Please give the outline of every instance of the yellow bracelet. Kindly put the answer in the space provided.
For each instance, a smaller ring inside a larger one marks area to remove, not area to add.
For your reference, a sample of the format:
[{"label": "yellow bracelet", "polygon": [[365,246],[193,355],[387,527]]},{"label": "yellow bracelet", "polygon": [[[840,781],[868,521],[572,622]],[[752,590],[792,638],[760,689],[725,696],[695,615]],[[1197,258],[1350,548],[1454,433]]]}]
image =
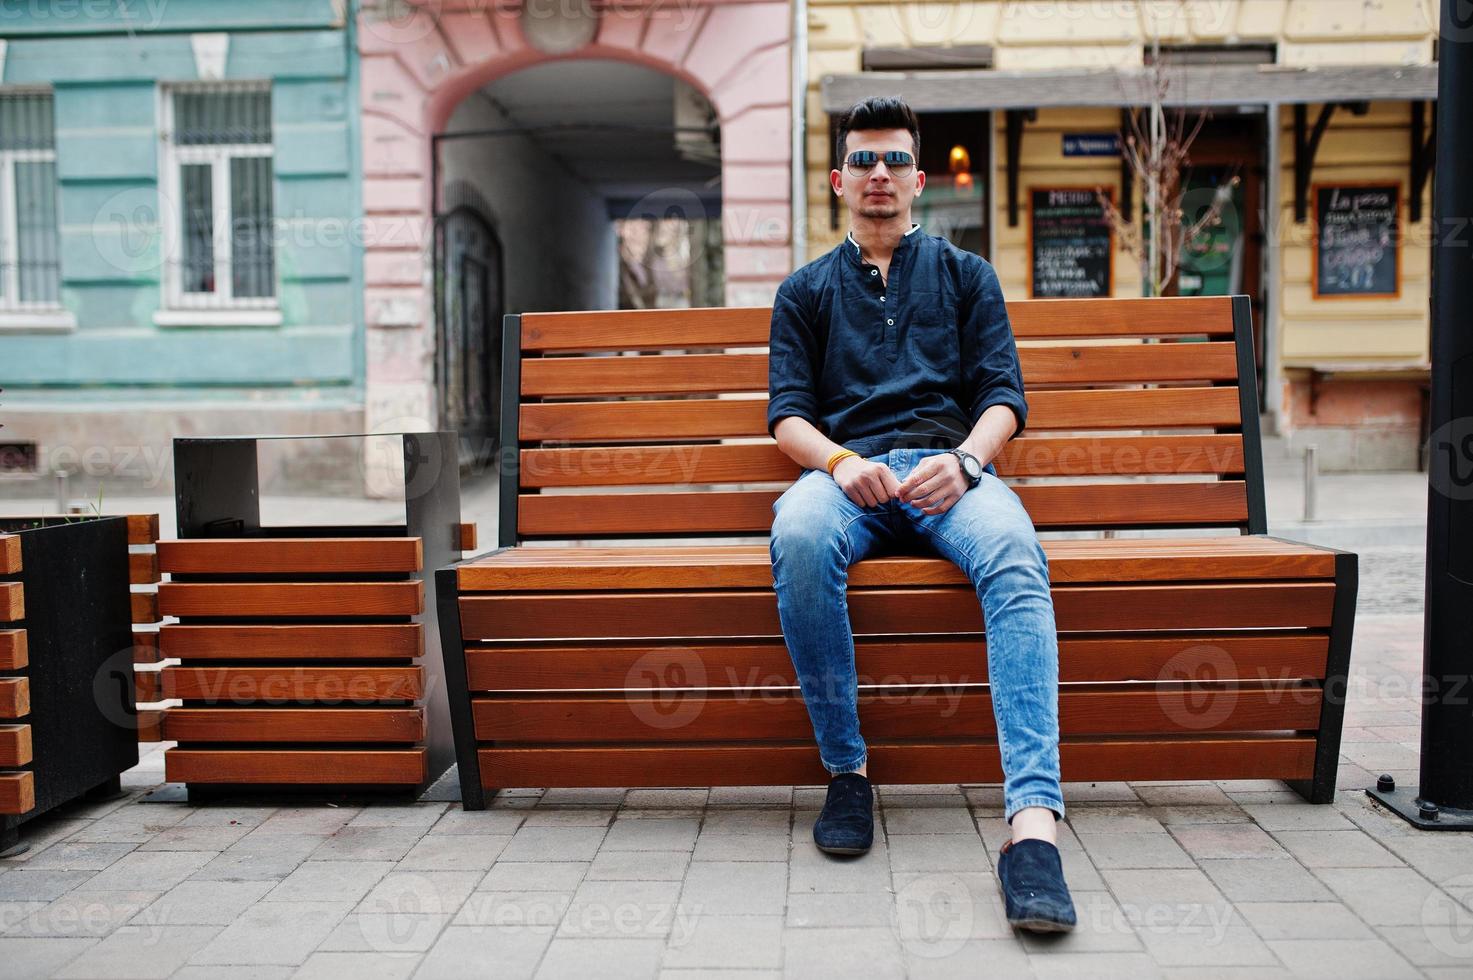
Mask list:
[{"label": "yellow bracelet", "polygon": [[828,473],[832,476],[836,464],[843,459],[850,456],[858,456],[858,454],[848,449],[841,449],[830,456],[826,466]]}]

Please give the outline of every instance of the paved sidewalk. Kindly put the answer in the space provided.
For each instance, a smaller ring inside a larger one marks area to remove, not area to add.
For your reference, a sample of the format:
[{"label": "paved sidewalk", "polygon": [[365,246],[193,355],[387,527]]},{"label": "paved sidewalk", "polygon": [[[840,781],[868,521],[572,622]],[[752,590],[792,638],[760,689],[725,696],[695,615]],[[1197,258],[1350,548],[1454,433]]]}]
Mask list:
[{"label": "paved sidewalk", "polygon": [[1338,800],[1329,806],[1306,805],[1279,783],[1251,781],[1067,784],[1061,846],[1081,921],[1075,934],[1047,939],[1014,937],[1003,920],[993,867],[1005,830],[996,786],[883,787],[875,848],[859,860],[829,858],[811,844],[822,788],[514,791],[480,814],[447,805],[193,807],[138,799],[162,779],[162,744],[125,777],[126,800],[68,808],[30,828],[31,852],[0,862],[0,968],[5,977],[658,977],[1207,976],[1464,977],[1473,972],[1473,837],[1419,833],[1373,808],[1361,791],[1382,770],[1415,784],[1420,617],[1407,611],[1359,617]]}]

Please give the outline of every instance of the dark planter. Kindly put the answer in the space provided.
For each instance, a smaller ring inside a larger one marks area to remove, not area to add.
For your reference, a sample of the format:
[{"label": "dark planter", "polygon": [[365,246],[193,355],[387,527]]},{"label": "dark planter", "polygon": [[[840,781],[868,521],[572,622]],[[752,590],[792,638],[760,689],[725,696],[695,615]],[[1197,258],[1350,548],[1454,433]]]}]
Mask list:
[{"label": "dark planter", "polygon": [[105,796],[118,792],[120,774],[138,763],[133,673],[127,518],[119,517],[0,518],[0,854],[23,850],[18,831],[24,822],[84,795]]}]

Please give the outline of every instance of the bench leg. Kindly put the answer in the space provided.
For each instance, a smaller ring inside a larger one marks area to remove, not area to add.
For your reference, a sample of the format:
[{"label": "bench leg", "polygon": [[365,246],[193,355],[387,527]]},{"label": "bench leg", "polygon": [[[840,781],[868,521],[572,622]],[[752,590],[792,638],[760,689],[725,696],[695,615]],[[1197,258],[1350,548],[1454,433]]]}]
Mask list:
[{"label": "bench leg", "polygon": [[463,807],[467,811],[486,809],[486,796],[481,783],[460,613],[457,569],[453,566],[436,571],[436,589],[441,649]]},{"label": "bench leg", "polygon": [[1344,552],[1336,554],[1335,595],[1333,603],[1330,639],[1316,747],[1313,776],[1309,779],[1287,781],[1290,787],[1311,803],[1330,803],[1334,800],[1345,705],[1348,694],[1348,676],[1358,584],[1358,555]]}]

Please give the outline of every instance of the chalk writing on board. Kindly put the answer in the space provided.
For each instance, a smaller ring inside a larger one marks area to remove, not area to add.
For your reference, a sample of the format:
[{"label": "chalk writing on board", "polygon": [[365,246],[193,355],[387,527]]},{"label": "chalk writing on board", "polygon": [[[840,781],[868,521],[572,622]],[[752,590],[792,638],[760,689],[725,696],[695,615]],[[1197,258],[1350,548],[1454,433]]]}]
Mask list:
[{"label": "chalk writing on board", "polygon": [[1031,296],[1040,298],[1083,297],[1111,296],[1112,232],[1102,206],[1091,188],[1031,188],[1030,192]]},{"label": "chalk writing on board", "polygon": [[1397,249],[1400,187],[1396,184],[1382,185],[1318,185],[1315,190],[1315,296],[1392,296],[1399,292]]}]

